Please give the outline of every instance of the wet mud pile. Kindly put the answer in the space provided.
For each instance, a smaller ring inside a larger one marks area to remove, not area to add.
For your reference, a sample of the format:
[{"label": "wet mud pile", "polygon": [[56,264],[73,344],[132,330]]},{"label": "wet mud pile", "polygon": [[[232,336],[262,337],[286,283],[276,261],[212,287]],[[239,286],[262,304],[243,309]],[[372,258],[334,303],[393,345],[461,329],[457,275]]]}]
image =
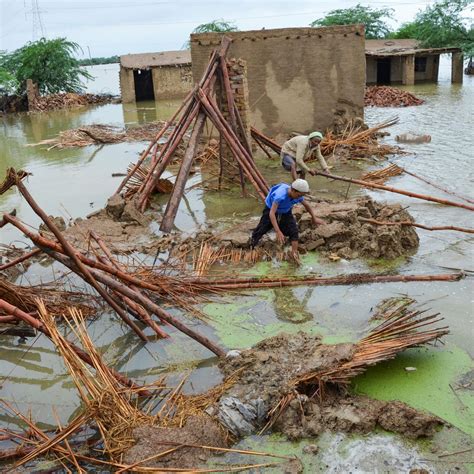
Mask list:
[{"label": "wet mud pile", "polygon": [[[234,358],[228,358],[221,362],[220,367],[224,374],[228,376],[240,370],[237,383],[222,396],[216,411],[217,416],[234,434],[243,435],[258,431],[262,428],[269,411],[277,405],[280,400],[294,390],[293,379],[311,372],[334,368],[351,359],[356,345],[347,343],[332,345],[322,344],[320,337],[309,335],[301,332],[296,335],[281,334],[265,340]],[[326,384],[323,396],[313,396],[317,388],[311,393],[300,393],[293,399],[274,424],[272,430],[281,432],[291,439],[296,439],[318,435],[324,431],[336,431],[362,433],[367,433],[379,427],[412,438],[431,436],[442,423],[440,419],[432,415],[418,411],[399,401],[385,402],[351,394],[331,384]],[[234,414],[229,407],[229,398],[234,402]],[[248,428],[247,432],[242,427]],[[227,420],[233,421],[234,425]]]},{"label": "wet mud pile", "polygon": [[107,244],[114,253],[130,253],[136,251],[146,253],[156,249],[158,239],[154,236],[149,227],[152,220],[152,216],[143,214],[138,211],[133,201],[126,201],[121,196],[115,195],[109,199],[106,208],[102,209],[85,219],[80,218],[75,220],[72,226],[68,227],[64,232],[65,237],[75,246],[85,249],[88,244],[89,232],[93,231],[99,235],[107,239]]},{"label": "wet mud pile", "polygon": [[[169,450],[180,445],[200,445],[227,448],[230,444],[230,440],[225,429],[209,416],[190,416],[183,427],[171,427],[143,426],[135,429],[132,435],[138,443],[124,453],[123,463],[131,465],[144,459],[150,458],[160,452]],[[181,468],[200,465],[213,453],[209,450],[189,446],[181,448],[157,459],[139,464],[144,467]]]},{"label": "wet mud pile", "polygon": [[[312,223],[311,216],[302,208],[296,207],[293,212],[299,225],[300,235],[300,250],[307,251],[317,250],[327,254],[332,254],[345,259],[352,259],[360,257],[369,258],[384,258],[391,259],[416,252],[419,244],[419,239],[414,228],[407,226],[386,226],[369,223],[365,219],[396,222],[413,220],[409,213],[398,204],[390,205],[376,202],[368,198],[333,203],[327,202],[311,203],[316,215],[324,220],[326,224],[315,227]],[[214,239],[222,244],[246,248],[249,244],[249,236],[258,223],[258,217],[240,226],[237,231],[223,234]],[[275,247],[275,234],[271,232],[262,239],[260,246],[270,249]]]}]

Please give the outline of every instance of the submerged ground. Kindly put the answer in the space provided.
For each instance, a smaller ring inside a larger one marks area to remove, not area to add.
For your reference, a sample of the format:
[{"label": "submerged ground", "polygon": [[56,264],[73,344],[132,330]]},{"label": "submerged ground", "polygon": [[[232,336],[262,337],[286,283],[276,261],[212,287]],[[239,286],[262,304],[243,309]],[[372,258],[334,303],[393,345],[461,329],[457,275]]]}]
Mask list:
[{"label": "submerged ground", "polygon": [[[406,471],[414,467],[423,467],[441,472],[458,467],[463,473],[474,469],[473,451],[439,458],[439,454],[463,451],[471,447],[474,434],[472,277],[454,283],[403,283],[377,284],[352,287],[305,287],[246,292],[243,296],[223,296],[202,307],[209,319],[208,324],[195,321],[195,326],[230,348],[245,348],[281,331],[294,332],[302,330],[323,335],[325,342],[355,341],[365,332],[376,304],[385,298],[405,294],[444,316],[451,330],[444,346],[407,351],[392,361],[381,364],[354,380],[353,391],[384,400],[398,399],[418,408],[430,411],[453,425],[438,433],[432,442],[415,442],[382,432],[366,436],[324,435],[316,440],[291,443],[276,435],[246,439],[240,445],[282,453],[293,453],[301,456],[307,472],[339,472]],[[76,149],[47,151],[44,147],[25,147],[56,135],[59,131],[90,123],[133,124],[164,118],[170,115],[176,103],[128,105],[107,105],[100,108],[3,117],[0,141],[0,170],[12,166],[33,172],[26,186],[49,214],[70,218],[83,217],[102,206],[119,184],[111,173],[124,171],[142,149],[144,144],[131,143]],[[431,143],[403,146],[413,154],[393,158],[394,162],[439,184],[465,195],[472,193],[473,171],[471,166],[473,117],[474,77],[465,76],[464,86],[452,85],[444,76],[438,85],[420,85],[408,89],[427,101],[422,106],[403,109],[366,109],[366,121],[372,125],[394,115],[400,115],[400,123],[391,129],[386,141],[393,142],[396,134],[411,132],[432,135]],[[104,314],[88,326],[93,338],[108,363],[133,378],[150,381],[167,372],[172,383],[192,370],[186,385],[186,391],[201,391],[221,379],[215,360],[204,348],[175,332],[170,340],[144,345],[110,314]],[[51,400],[65,423],[80,403],[62,364],[50,342],[43,337],[22,343],[13,337],[2,337],[0,346],[1,368],[0,397],[14,403],[24,414],[31,408],[33,418],[47,426],[55,424]],[[302,267],[298,269],[287,263],[261,263],[252,268],[232,266],[235,273],[260,274],[275,273],[332,275],[359,271],[413,273],[444,273],[449,267],[474,272],[471,236],[453,232],[430,232],[419,230],[420,248],[415,256],[394,261],[327,261],[314,254],[304,255]],[[251,215],[259,215],[261,205],[252,199],[242,199],[237,192],[206,192],[197,188],[188,192],[180,208],[175,225],[189,235],[210,221],[218,221],[217,228],[227,228]],[[469,212],[381,192],[370,192],[373,199],[402,203],[418,222],[429,225],[453,225],[472,227]],[[339,199],[363,193],[358,189],[339,183],[329,183],[322,178],[309,178],[315,196]],[[0,212],[16,209],[20,218],[33,225],[38,225],[38,220],[14,190],[0,197]],[[47,281],[58,277],[58,269],[35,264],[17,281],[21,283]],[[406,175],[391,179],[389,184],[416,192],[440,196],[444,194]],[[276,161],[261,159],[259,163],[270,184],[287,179]],[[334,164],[336,173],[355,177],[378,164],[355,162],[345,166]],[[1,242],[24,246],[25,238],[4,227],[1,231]],[[321,448],[317,454],[302,454],[303,446],[315,443]],[[0,414],[2,424],[17,423],[7,413]],[[189,184],[197,183],[202,177],[198,172]],[[230,267],[217,267],[214,271],[231,271]],[[416,371],[407,372],[404,367],[416,367]]]}]

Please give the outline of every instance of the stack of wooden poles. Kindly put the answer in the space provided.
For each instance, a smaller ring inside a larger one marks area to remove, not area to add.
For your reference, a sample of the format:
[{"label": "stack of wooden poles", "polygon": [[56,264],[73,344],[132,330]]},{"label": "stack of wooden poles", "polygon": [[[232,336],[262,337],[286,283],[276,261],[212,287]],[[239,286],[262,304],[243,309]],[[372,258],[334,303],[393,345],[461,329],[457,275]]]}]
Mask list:
[{"label": "stack of wooden poles", "polygon": [[[136,192],[136,203],[139,210],[144,213],[158,181],[173,158],[173,154],[188,130],[192,127],[192,132],[166,208],[160,229],[168,233],[172,228],[180,201],[183,195],[187,179],[198,150],[199,141],[202,135],[206,119],[210,120],[228,146],[240,169],[240,182],[244,190],[244,177],[250,181],[261,198],[265,199],[269,188],[264,178],[255,165],[251,151],[251,147],[245,132],[230,84],[226,57],[231,41],[228,37],[223,37],[220,48],[212,53],[210,60],[200,81],[184,100],[180,108],[151,143],[117,189],[116,194],[120,193],[148,156],[152,152],[150,169]],[[229,119],[225,117],[215,97],[215,87],[218,80],[221,90],[225,96]],[[169,126],[179,115],[179,118],[165,145],[160,145],[159,141]]]},{"label": "stack of wooden poles", "polygon": [[[144,325],[149,327],[160,337],[167,337],[167,335],[152,318],[154,314],[160,320],[174,327],[200,343],[219,356],[225,355],[225,351],[206,337],[185,325],[180,321],[162,308],[151,299],[152,293],[148,294],[147,290],[153,292],[160,288],[151,285],[147,288],[143,288],[143,284],[125,271],[113,257],[103,241],[95,234],[91,234],[104,254],[95,258],[84,254],[72,246],[57,227],[51,218],[41,209],[22,182],[27,173],[10,168],[4,182],[0,187],[4,192],[10,187],[15,185],[33,210],[42,219],[48,230],[56,237],[54,241],[36,233],[11,214],[4,214],[0,224],[0,228],[8,224],[15,226],[41,250],[54,259],[67,267],[95,289],[98,293],[133,331],[144,341],[148,340],[139,326],[128,316],[130,315]],[[20,317],[17,308],[0,299],[0,308],[5,314],[18,317],[39,330],[37,322],[33,317]]]}]

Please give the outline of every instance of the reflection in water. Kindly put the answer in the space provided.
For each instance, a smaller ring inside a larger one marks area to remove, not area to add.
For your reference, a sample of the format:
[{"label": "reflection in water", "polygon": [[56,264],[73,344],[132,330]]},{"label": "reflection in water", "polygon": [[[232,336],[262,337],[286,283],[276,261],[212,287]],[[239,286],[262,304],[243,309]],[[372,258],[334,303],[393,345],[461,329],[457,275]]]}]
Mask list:
[{"label": "reflection in water", "polygon": [[299,299],[294,292],[297,291],[290,288],[282,288],[274,290],[275,299],[274,300],[274,310],[277,318],[282,321],[296,323],[294,324],[299,324],[312,320],[313,316],[306,308],[307,303],[313,292],[313,288],[306,289],[303,298]]}]

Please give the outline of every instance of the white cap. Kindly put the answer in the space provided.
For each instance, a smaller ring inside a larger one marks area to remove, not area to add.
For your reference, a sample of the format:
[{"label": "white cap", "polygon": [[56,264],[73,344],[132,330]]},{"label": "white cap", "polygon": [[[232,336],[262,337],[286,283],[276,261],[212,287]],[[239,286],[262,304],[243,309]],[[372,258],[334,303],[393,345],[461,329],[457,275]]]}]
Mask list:
[{"label": "white cap", "polygon": [[309,190],[309,185],[307,181],[302,179],[297,179],[291,184],[292,189],[301,193],[309,193],[310,189]]}]

